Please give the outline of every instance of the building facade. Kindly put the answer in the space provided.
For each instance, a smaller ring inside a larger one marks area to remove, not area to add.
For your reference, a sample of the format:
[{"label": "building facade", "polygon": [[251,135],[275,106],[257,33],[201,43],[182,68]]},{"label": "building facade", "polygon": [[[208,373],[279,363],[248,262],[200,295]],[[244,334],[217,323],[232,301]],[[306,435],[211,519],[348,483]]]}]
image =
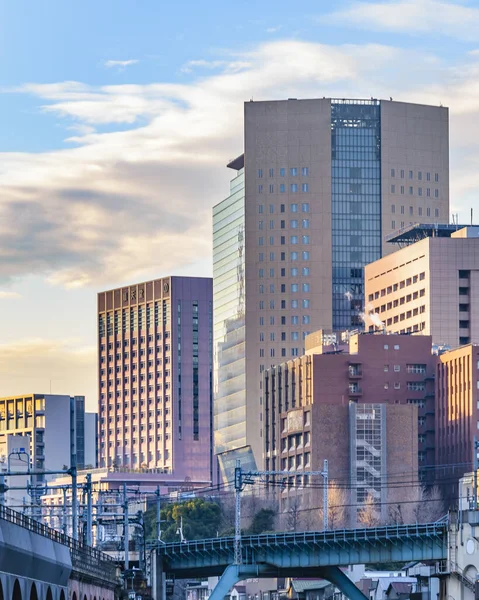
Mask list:
[{"label": "building facade", "polygon": [[375,313],[375,322],[366,316],[366,322],[371,330],[379,326],[396,333],[422,333],[432,337],[434,343],[452,348],[470,343],[479,343],[479,310],[476,305],[479,294],[479,227],[431,226],[414,226],[392,238],[399,243],[406,244],[403,248],[365,267],[365,296],[369,312]]},{"label": "building facade", "polygon": [[469,344],[459,348],[444,352],[438,356],[435,381],[436,389],[436,457],[438,482],[443,482],[446,486],[450,495],[455,497],[457,482],[462,475],[470,471],[473,466],[474,440],[478,436],[479,426],[479,345]]},{"label": "building facade", "polygon": [[210,278],[167,277],[100,293],[98,297],[99,451],[99,467],[128,467],[134,469],[160,469],[175,476],[207,483],[211,482],[212,440],[212,282]]},{"label": "building facade", "polygon": [[[317,332],[307,337],[307,354],[266,370],[264,376],[264,443],[265,465],[267,470],[282,469],[285,465],[282,452],[289,451],[285,439],[291,412],[301,408],[305,414],[303,448],[307,443],[314,443],[312,431],[306,426],[311,424],[315,413],[307,414],[311,409],[319,411],[316,421],[324,423],[316,441],[322,449],[323,459],[336,436],[343,449],[335,448],[331,453],[343,473],[349,452],[348,445],[341,440],[348,439],[347,424],[342,429],[325,414],[334,406],[345,408],[358,405],[347,410],[361,412],[360,405],[414,406],[417,410],[414,426],[402,428],[402,435],[405,451],[414,453],[416,457],[401,456],[405,464],[418,464],[421,480],[429,482],[434,474],[435,454],[434,417],[435,413],[434,390],[434,374],[436,357],[431,354],[431,338],[426,336],[352,334],[342,342],[333,335],[327,335]],[[347,418],[340,414],[339,420]]]},{"label": "building facade", "polygon": [[390,251],[384,237],[410,221],[449,221],[448,111],[444,108],[374,100],[290,100],[284,101],[245,103],[245,153],[227,165],[235,171],[229,197],[213,209],[215,357],[215,447],[222,475],[231,480],[231,469],[238,456],[245,464],[262,466],[263,427],[259,417],[263,396],[261,385],[263,369],[303,354],[305,335],[320,328],[338,331],[362,326],[361,315],[364,291],[363,266]]},{"label": "building facade", "polygon": [[25,450],[28,455],[32,468],[36,470],[61,470],[65,467],[70,467],[70,461],[72,454],[76,455],[77,467],[84,468],[85,445],[94,444],[94,440],[85,440],[84,430],[85,410],[85,396],[74,396],[50,394],[28,394],[26,395],[0,398],[0,442],[6,443],[6,447],[10,447],[6,440],[10,436],[28,436],[29,443]]}]

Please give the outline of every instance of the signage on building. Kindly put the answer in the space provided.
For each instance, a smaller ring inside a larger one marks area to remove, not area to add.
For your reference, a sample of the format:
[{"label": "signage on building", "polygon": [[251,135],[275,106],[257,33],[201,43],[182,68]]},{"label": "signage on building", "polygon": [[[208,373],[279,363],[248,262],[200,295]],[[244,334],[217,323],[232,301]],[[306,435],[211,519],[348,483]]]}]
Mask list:
[{"label": "signage on building", "polygon": [[303,424],[303,410],[293,410],[288,412],[287,419],[287,428],[288,432],[293,431],[302,430]]}]

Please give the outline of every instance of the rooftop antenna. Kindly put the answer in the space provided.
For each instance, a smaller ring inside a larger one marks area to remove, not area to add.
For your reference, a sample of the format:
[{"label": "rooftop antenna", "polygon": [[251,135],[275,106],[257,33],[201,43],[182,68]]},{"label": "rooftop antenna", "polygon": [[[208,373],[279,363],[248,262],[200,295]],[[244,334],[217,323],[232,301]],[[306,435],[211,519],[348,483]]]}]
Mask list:
[{"label": "rooftop antenna", "polygon": [[471,206],[471,227],[473,224],[473,209]]}]

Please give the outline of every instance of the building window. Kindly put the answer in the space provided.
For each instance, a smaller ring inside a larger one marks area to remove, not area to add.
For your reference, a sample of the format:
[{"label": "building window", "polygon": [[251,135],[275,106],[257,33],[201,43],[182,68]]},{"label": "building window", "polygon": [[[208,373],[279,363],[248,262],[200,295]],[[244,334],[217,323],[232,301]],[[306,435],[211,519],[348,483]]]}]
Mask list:
[{"label": "building window", "polygon": [[309,245],[310,240],[310,236],[308,235],[303,235],[302,238],[302,244],[307,245]]},{"label": "building window", "polygon": [[296,193],[298,190],[298,184],[294,183],[293,182],[290,186],[290,189],[292,193]]},{"label": "building window", "polygon": [[307,167],[302,167],[302,176],[308,176],[309,174],[309,168]]},{"label": "building window", "polygon": [[290,168],[290,176],[297,176],[297,171],[298,171],[296,167],[292,168]]},{"label": "building window", "polygon": [[280,193],[284,193],[285,191],[285,184],[281,183],[280,186]]},{"label": "building window", "polygon": [[393,167],[391,170],[391,177],[395,177],[395,170]]},{"label": "building window", "polygon": [[284,168],[280,168],[280,176],[283,177],[285,176],[286,169]]},{"label": "building window", "polygon": [[273,193],[274,191],[274,186],[273,184],[269,184],[269,193]]},{"label": "building window", "polygon": [[262,178],[263,176],[263,171],[264,170],[260,169],[258,171],[258,178]]},{"label": "building window", "polygon": [[269,177],[273,177],[274,175],[274,170],[275,169],[271,168],[269,170]]},{"label": "building window", "polygon": [[297,213],[298,211],[298,204],[294,203],[290,205],[290,211],[293,213]]},{"label": "building window", "polygon": [[263,193],[263,186],[261,183],[258,187],[258,193],[261,193],[259,194]]},{"label": "building window", "polygon": [[307,183],[302,183],[301,186],[301,191],[304,192],[308,192],[309,190],[309,184]]},{"label": "building window", "polygon": [[302,219],[302,228],[307,229],[309,229],[309,219]]},{"label": "building window", "polygon": [[393,203],[391,206],[391,213],[394,214],[395,214],[395,206]]},{"label": "building window", "polygon": [[298,228],[298,220],[291,220],[290,223],[290,227],[294,229],[294,228]]},{"label": "building window", "polygon": [[297,283],[293,283],[292,285],[291,283],[291,292],[293,293],[297,293],[299,288],[299,287]]},{"label": "building window", "polygon": [[308,251],[303,251],[302,254],[302,260],[309,261],[310,257],[310,252]]},{"label": "building window", "polygon": [[395,193],[395,186],[393,183],[391,186],[391,193]]},{"label": "building window", "polygon": [[293,245],[298,244],[298,236],[294,235],[290,237],[290,243]]}]

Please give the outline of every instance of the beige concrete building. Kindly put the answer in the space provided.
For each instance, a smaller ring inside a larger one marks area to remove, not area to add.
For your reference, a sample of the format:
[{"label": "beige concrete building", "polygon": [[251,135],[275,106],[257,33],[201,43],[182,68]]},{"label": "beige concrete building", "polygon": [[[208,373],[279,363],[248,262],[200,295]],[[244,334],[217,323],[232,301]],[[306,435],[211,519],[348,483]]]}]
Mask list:
[{"label": "beige concrete building", "polygon": [[[388,331],[402,333],[421,333],[432,336],[433,343],[452,347],[479,342],[479,311],[476,306],[479,296],[479,227],[464,227],[456,230],[456,226],[422,226],[416,225],[394,237],[397,242],[409,245],[365,267],[365,297],[367,305],[367,313],[376,313]],[[372,319],[367,315],[366,324],[372,330],[380,324],[376,316]]]},{"label": "beige concrete building", "polygon": [[263,426],[260,419],[263,394],[261,387],[262,372],[268,367],[303,354],[305,335],[320,328],[337,331],[359,327],[364,295],[363,267],[391,250],[383,238],[409,221],[449,221],[448,109],[377,100],[340,100],[324,99],[245,103],[245,153],[227,165],[235,171],[229,197],[213,208],[215,401],[215,451],[220,457],[220,472],[230,481],[236,457],[248,465],[262,467]]}]

